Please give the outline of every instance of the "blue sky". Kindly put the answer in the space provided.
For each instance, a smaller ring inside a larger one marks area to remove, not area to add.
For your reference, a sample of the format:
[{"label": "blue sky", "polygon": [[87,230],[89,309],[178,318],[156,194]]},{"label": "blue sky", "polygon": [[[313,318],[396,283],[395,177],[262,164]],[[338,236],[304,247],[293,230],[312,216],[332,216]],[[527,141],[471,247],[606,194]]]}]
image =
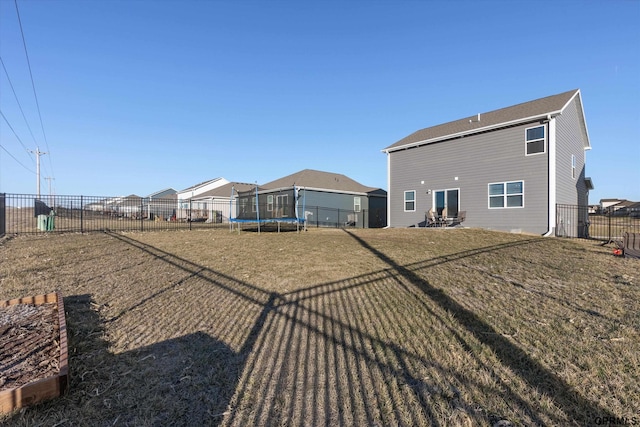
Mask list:
[{"label": "blue sky", "polygon": [[[33,194],[36,190],[35,156],[26,149],[50,152],[41,157],[42,194],[49,194],[47,177],[51,177],[54,194],[112,195],[147,194],[169,187],[179,190],[220,175],[232,181],[264,183],[307,168],[342,173],[366,185],[386,188],[386,156],[381,150],[418,129],[574,89],[581,89],[592,150],[587,153],[587,174],[596,184],[589,201],[616,197],[640,201],[640,2],[635,0],[587,1],[336,1],[111,1],[17,0],[40,109],[38,113],[13,0],[0,0],[0,54],[11,81],[0,67],[0,109],[11,126],[0,118],[0,192]],[[27,118],[28,127],[18,108],[13,89]]]}]

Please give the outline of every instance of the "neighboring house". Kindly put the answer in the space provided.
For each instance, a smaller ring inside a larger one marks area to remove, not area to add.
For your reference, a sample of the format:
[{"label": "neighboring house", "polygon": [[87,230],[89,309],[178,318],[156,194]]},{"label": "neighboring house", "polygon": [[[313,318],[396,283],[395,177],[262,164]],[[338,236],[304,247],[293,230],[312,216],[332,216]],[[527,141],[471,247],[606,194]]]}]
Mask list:
[{"label": "neighboring house", "polygon": [[105,212],[111,215],[118,215],[119,204],[120,204],[123,198],[124,197],[113,197],[111,198],[105,199]]},{"label": "neighboring house", "polygon": [[206,210],[204,204],[205,202],[193,202],[194,199],[209,191],[227,184],[230,182],[222,177],[220,177],[194,185],[177,193],[177,206],[176,219],[180,220],[184,220],[188,219],[193,220],[201,220],[202,218],[195,216],[191,216],[191,210],[197,211]]},{"label": "neighboring house", "polygon": [[580,91],[573,90],[559,94],[419,130],[383,150],[387,154],[388,170],[388,218],[391,227],[404,227],[424,224],[426,212],[432,207],[440,215],[446,206],[448,217],[455,217],[461,210],[466,212],[465,226],[548,235],[554,234],[557,227],[570,228],[576,232],[571,235],[582,235],[586,234],[587,210],[568,210],[567,217],[556,217],[556,204],[588,206],[588,190],[593,188],[591,180],[585,176],[586,151],[591,149]]},{"label": "neighboring house", "polygon": [[139,218],[144,207],[143,199],[139,196],[132,194],[119,200],[115,208],[116,211],[120,216],[136,218]]},{"label": "neighboring house", "polygon": [[226,184],[203,193],[192,199],[192,204],[199,207],[191,213],[194,218],[200,218],[210,223],[228,222],[229,218],[233,218],[237,215],[236,208],[237,194],[255,189],[255,185],[251,184],[235,182],[230,182]]},{"label": "neighboring house", "polygon": [[627,201],[624,199],[619,199],[611,198],[609,199],[601,199],[600,202],[600,207],[602,212],[605,213],[610,213],[620,208],[620,203]]},{"label": "neighboring house", "polygon": [[108,199],[103,199],[103,200],[96,202],[89,203],[83,206],[85,210],[100,212],[105,211],[108,203]]},{"label": "neighboring house", "polygon": [[640,217],[640,203],[624,199],[617,202],[619,203],[609,204],[604,211],[605,214],[616,216],[625,216]]},{"label": "neighboring house", "polygon": [[155,219],[168,220],[175,215],[176,211],[177,191],[171,187],[167,189],[161,190],[148,195],[145,199],[145,216],[149,219]]},{"label": "neighboring house", "polygon": [[262,185],[257,191],[259,211],[256,213],[256,193],[255,188],[251,191],[239,194],[239,219],[256,219],[258,214],[262,220],[291,219],[306,219],[309,226],[352,226],[369,228],[386,226],[386,190],[363,185],[344,175],[308,169],[306,169]]},{"label": "neighboring house", "polygon": [[635,202],[637,203],[634,203],[629,206],[628,207],[629,216],[636,218],[640,218],[640,202]]}]

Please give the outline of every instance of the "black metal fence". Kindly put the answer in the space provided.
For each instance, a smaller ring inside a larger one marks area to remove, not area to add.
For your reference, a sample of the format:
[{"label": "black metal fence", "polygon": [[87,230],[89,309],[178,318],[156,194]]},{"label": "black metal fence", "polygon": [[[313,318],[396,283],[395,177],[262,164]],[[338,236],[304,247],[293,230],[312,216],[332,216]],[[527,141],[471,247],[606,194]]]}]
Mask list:
[{"label": "black metal fence", "polygon": [[627,231],[636,233],[640,232],[640,211],[634,210],[624,209],[601,211],[593,210],[589,206],[566,205],[556,205],[556,236],[563,237],[588,238],[606,241],[618,240],[622,238],[623,233]]},{"label": "black metal fence", "polygon": [[[227,227],[231,228],[232,220],[237,216],[238,208],[236,201],[187,200],[179,201],[175,197],[154,199],[135,197],[64,196],[41,197],[27,194],[8,194],[0,193],[0,235],[14,234],[58,232],[126,231],[140,231]],[[307,206],[297,214],[304,219],[307,227],[382,227],[386,225],[386,216],[384,211],[368,210],[354,211],[315,206]],[[278,218],[271,218],[276,223]],[[241,229],[244,224],[237,224]]]}]

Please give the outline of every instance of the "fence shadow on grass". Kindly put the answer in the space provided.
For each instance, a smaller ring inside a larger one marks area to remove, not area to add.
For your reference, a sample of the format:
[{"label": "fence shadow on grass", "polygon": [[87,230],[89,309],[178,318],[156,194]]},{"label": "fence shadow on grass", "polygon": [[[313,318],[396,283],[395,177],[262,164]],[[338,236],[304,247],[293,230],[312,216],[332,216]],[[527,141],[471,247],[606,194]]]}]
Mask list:
[{"label": "fence shadow on grass", "polygon": [[[352,232],[344,230],[362,246],[388,265],[411,285],[416,287],[444,310],[452,313],[459,324],[479,341],[490,348],[498,357],[503,365],[509,368],[527,383],[531,388],[540,390],[545,394],[553,397],[556,404],[575,421],[582,425],[587,425],[598,417],[615,417],[610,411],[584,398],[562,379],[533,359],[523,350],[513,344],[491,326],[440,289],[434,287],[426,280],[407,267],[399,264]],[[483,251],[488,252],[504,247],[512,246],[515,244],[505,244],[497,247],[487,248]],[[442,263],[449,259],[457,259],[461,258],[460,254],[455,254],[449,257],[443,257]],[[524,402],[523,397],[517,397],[519,401]],[[530,414],[536,419],[535,414]],[[480,251],[468,251],[479,253]]]},{"label": "fence shadow on grass", "polygon": [[[235,279],[126,236],[111,235],[187,273],[186,281],[197,276],[214,287],[234,294],[260,310],[238,354],[243,373],[240,378],[223,425],[322,424],[422,424],[441,425],[437,415],[431,411],[429,396],[435,394],[472,414],[474,410],[454,395],[448,396],[449,390],[440,390],[414,372],[423,366],[444,374],[446,369],[391,341],[382,324],[393,325],[403,321],[396,314],[380,312],[373,314],[381,321],[374,333],[365,331],[364,323],[372,320],[353,291],[366,286],[376,286],[386,300],[398,299],[395,290],[384,285],[389,278],[388,272],[380,271],[286,293],[267,292],[246,282]],[[170,284],[123,311],[127,312],[174,288],[177,284]],[[357,322],[349,315],[357,311]]]},{"label": "fence shadow on grass", "polygon": [[[503,366],[517,374],[531,388],[551,395],[561,410],[588,425],[587,413],[608,417],[608,412],[585,400],[560,379],[501,336],[490,325],[420,277],[416,271],[474,255],[531,243],[522,241],[471,250],[401,266],[356,235],[346,232],[389,267],[384,269],[287,292],[272,292],[118,233],[109,235],[184,273],[183,278],[136,297],[129,307],[109,319],[102,318],[88,295],[66,297],[71,344],[71,390],[64,403],[49,403],[57,408],[61,420],[95,414],[95,425],[130,424],[221,425],[403,425],[482,424],[494,419],[489,408],[479,408],[456,388],[461,383],[481,392],[498,393],[496,389],[452,365],[450,360],[441,357],[440,338],[454,336],[456,351],[493,375],[498,383],[500,375],[473,353],[473,347],[461,334],[471,335],[497,355]],[[224,313],[225,324],[216,324],[217,338],[198,331],[119,354],[111,354],[103,337],[105,326],[122,318],[126,313],[138,311],[179,287],[194,290],[200,282],[219,300],[213,309]],[[502,383],[503,397],[539,425],[550,419],[557,425],[564,422],[551,414],[538,415],[527,396],[521,396]],[[245,325],[238,321],[240,313],[250,313],[250,321]],[[27,411],[24,416],[45,416],[46,411]],[[136,398],[141,386],[151,390]],[[458,329],[445,314],[452,313]],[[230,345],[240,337],[241,346]],[[144,379],[133,375],[142,371]],[[224,295],[232,296],[230,305]]]},{"label": "fence shadow on grass", "polygon": [[[554,397],[556,404],[567,414],[588,423],[595,416],[608,416],[608,412],[583,398],[558,377],[539,364],[471,312],[418,276],[414,271],[484,253],[531,243],[534,239],[491,246],[401,266],[354,234],[346,232],[391,268],[384,270],[286,293],[268,292],[256,286],[209,269],[170,253],[121,235],[114,236],[188,273],[190,278],[197,276],[215,286],[234,294],[260,310],[242,347],[238,353],[244,373],[239,379],[225,424],[270,424],[310,419],[315,423],[371,424],[381,420],[385,423],[428,423],[438,425],[438,415],[431,410],[435,395],[474,418],[473,409],[455,393],[445,392],[416,373],[425,365],[438,372],[446,372],[445,368],[422,356],[419,351],[395,344],[389,337],[391,333],[383,325],[401,324],[404,319],[390,311],[378,310],[367,313],[358,294],[351,292],[363,287],[375,288],[381,300],[404,298],[413,292],[405,284],[415,286],[446,312],[451,312],[464,329],[495,352],[504,366],[516,373],[532,388]],[[539,424],[544,424],[524,396],[519,396],[506,385],[506,396]],[[466,352],[472,349],[457,332],[452,332]],[[432,317],[439,318],[438,314],[423,304],[422,309]],[[377,329],[364,332],[367,321],[377,325]],[[397,286],[388,289],[390,281]],[[383,320],[376,324],[374,317]],[[404,288],[404,295],[396,295]]]}]

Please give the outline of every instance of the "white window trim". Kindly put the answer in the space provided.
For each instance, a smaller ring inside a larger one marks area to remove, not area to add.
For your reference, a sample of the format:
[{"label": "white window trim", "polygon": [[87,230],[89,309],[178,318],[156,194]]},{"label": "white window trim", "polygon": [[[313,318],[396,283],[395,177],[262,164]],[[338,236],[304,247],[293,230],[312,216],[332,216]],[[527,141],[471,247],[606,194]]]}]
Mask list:
[{"label": "white window trim", "polygon": [[274,196],[272,195],[267,195],[267,210],[268,212],[272,212],[273,211],[274,203]]},{"label": "white window trim", "polygon": [[[415,212],[416,210],[416,199],[417,191],[415,190],[406,190],[405,192],[404,190],[403,202],[403,206],[404,212]],[[407,205],[407,193],[413,193],[414,196],[413,201],[414,209],[412,210],[408,210],[406,209]]]},{"label": "white window trim", "polygon": [[354,212],[361,212],[361,197],[357,196],[354,196]]},{"label": "white window trim", "polygon": [[571,175],[572,179],[576,180],[576,157],[573,153],[571,156]]},{"label": "white window trim", "polygon": [[452,188],[440,189],[432,190],[432,209],[436,210],[436,193],[441,192],[445,192],[445,196],[444,207],[448,208],[446,193],[449,191],[454,191],[455,189],[458,193],[457,201],[458,207],[458,213],[461,209],[460,202],[461,194],[460,187],[456,187],[458,188]]},{"label": "white window trim", "polygon": [[[509,180],[511,181],[493,182],[487,184],[487,197],[488,209],[520,209],[525,207],[525,180]],[[493,195],[493,196],[489,194],[490,186],[497,184],[502,184],[504,189],[504,194],[501,195],[504,201],[504,205],[500,207],[492,207],[490,201],[492,197],[498,197],[498,195]],[[515,183],[520,181],[522,184],[522,193],[507,194],[506,184],[511,183]],[[507,206],[507,195],[522,195],[522,206]]]},{"label": "white window trim", "polygon": [[[525,142],[524,146],[525,150],[525,156],[533,156],[537,155],[544,154],[547,152],[547,133],[548,133],[547,129],[545,125],[537,125],[531,127],[525,128],[524,133],[525,139],[524,137]],[[544,130],[544,138],[542,138],[543,142],[543,146],[544,148],[542,152],[533,153],[529,154],[527,151],[528,143],[531,142],[538,141],[541,139],[535,139],[531,141],[527,141],[527,131],[530,129],[538,128],[543,126]],[[515,181],[511,181],[509,182],[513,182]]]}]

